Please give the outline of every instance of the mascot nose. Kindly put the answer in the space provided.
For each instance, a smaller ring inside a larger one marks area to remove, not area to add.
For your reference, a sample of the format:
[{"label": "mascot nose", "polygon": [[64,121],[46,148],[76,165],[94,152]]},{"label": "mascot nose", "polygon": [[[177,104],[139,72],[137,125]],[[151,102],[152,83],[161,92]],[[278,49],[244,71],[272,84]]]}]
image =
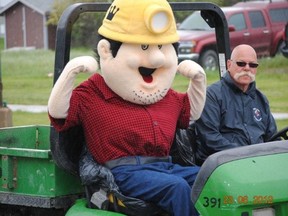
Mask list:
[{"label": "mascot nose", "polygon": [[152,68],[156,68],[160,67],[164,64],[165,60],[165,56],[158,48],[157,46],[157,49],[153,49],[153,51],[149,52],[148,56],[148,60],[151,65]]}]

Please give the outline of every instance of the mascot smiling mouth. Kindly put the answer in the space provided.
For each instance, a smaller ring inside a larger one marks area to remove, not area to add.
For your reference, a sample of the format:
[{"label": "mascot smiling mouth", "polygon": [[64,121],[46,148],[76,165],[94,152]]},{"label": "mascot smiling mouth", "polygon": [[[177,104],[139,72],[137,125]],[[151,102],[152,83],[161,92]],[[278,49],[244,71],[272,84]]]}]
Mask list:
[{"label": "mascot smiling mouth", "polygon": [[153,72],[157,69],[153,68],[154,69],[143,67],[139,67],[139,69],[138,69],[143,79],[146,83],[150,83],[153,82],[153,78],[152,76]]}]

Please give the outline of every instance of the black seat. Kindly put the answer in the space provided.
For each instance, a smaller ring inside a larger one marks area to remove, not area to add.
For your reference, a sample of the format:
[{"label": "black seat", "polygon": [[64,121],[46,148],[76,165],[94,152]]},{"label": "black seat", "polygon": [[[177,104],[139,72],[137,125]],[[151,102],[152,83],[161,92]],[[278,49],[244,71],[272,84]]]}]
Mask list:
[{"label": "black seat", "polygon": [[83,131],[81,127],[74,127],[64,132],[57,132],[54,127],[51,127],[50,134],[51,153],[56,164],[61,168],[74,175],[79,175],[79,161],[84,144],[85,146],[85,141]]},{"label": "black seat", "polygon": [[[80,176],[81,181],[85,188],[85,192],[89,208],[99,208],[112,211],[119,212],[129,215],[141,216],[158,215],[167,215],[164,211],[157,207],[152,203],[145,202],[135,198],[124,196],[120,191],[115,182],[111,171],[105,167],[97,163],[86,149],[84,134],[81,127],[74,127],[64,132],[58,132],[51,126],[50,138],[52,155],[55,162],[59,167],[74,175]],[[180,129],[177,130],[171,153],[174,162],[185,166],[188,165],[194,165],[194,161],[195,159],[191,143],[194,143],[193,139],[194,135],[194,128],[190,127],[188,130]],[[108,202],[104,199],[100,206],[96,206],[91,200],[93,194],[102,190],[108,192],[110,199]]]},{"label": "black seat", "polygon": [[[136,198],[128,197],[122,194],[115,182],[111,171],[105,167],[97,163],[86,149],[84,134],[81,127],[75,127],[63,132],[58,132],[51,126],[50,139],[52,156],[56,164],[61,168],[72,174],[80,177],[82,183],[85,188],[85,193],[89,208],[98,208],[123,213],[127,215],[143,216],[162,215],[167,215],[164,211],[152,203],[146,202]],[[92,198],[94,193],[100,197],[96,197],[100,205],[96,205]],[[101,194],[103,191],[106,192],[109,199],[105,200]]]},{"label": "black seat", "polygon": [[187,129],[177,129],[172,147],[170,151],[170,155],[172,156],[172,161],[183,166],[191,166],[195,165],[195,160],[196,160],[195,156],[196,146],[196,141],[195,124],[191,123]]}]

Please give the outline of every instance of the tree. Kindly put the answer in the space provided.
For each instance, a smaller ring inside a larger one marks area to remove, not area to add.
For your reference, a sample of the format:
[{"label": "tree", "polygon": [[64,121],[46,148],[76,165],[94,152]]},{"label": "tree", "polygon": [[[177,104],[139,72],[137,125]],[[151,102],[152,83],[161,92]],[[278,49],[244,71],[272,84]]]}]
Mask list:
[{"label": "tree", "polygon": [[[82,47],[80,46],[88,47],[95,46],[96,40],[97,31],[101,24],[105,14],[104,12],[102,13],[84,13],[79,16],[78,20],[74,23],[72,31],[72,37],[71,39],[72,47]],[[57,25],[62,14],[66,8],[70,5],[75,3],[94,2],[96,1],[94,0],[56,0],[53,5],[53,8],[51,12],[48,20],[48,24],[55,25]],[[99,0],[95,2],[107,2],[108,1]]]}]

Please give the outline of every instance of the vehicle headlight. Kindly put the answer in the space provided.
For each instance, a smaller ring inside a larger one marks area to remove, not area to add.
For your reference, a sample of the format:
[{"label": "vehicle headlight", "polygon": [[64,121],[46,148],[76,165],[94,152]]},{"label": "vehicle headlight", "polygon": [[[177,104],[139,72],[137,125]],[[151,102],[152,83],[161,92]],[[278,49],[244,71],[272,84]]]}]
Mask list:
[{"label": "vehicle headlight", "polygon": [[178,50],[179,54],[187,54],[192,53],[194,52],[194,48],[196,44],[195,43],[194,41],[191,41],[187,42],[179,42],[179,46]]}]

